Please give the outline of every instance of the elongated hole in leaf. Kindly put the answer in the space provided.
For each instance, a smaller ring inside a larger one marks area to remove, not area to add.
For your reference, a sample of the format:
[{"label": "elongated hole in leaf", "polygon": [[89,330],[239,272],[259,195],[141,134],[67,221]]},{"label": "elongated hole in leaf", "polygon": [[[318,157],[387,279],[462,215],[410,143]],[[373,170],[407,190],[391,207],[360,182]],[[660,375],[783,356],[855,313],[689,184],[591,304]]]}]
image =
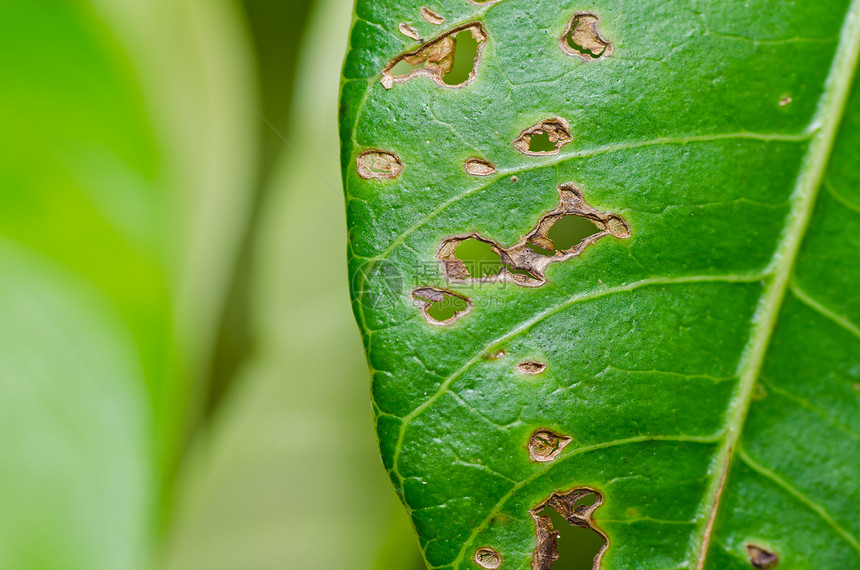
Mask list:
[{"label": "elongated hole in leaf", "polygon": [[584,495],[575,501],[573,505],[574,511],[582,507],[594,506],[597,502],[597,498],[598,498],[596,493],[591,493]]},{"label": "elongated hole in leaf", "polygon": [[466,29],[460,32],[454,37],[455,43],[453,50],[454,61],[451,70],[441,78],[446,85],[458,85],[467,81],[475,65],[478,52],[479,41],[474,38],[471,30]]},{"label": "elongated hole in leaf", "polygon": [[405,76],[409,74],[419,66],[413,65],[404,60],[401,60],[394,65],[390,72],[392,76],[397,77],[401,77]]},{"label": "elongated hole in leaf", "polygon": [[475,278],[487,277],[495,275],[501,271],[502,265],[499,254],[494,252],[491,245],[478,239],[471,238],[464,241],[455,249],[455,256],[463,262],[470,277]]},{"label": "elongated hole in leaf", "polygon": [[446,325],[451,323],[471,311],[471,303],[467,298],[452,292],[432,287],[422,287],[412,290],[412,298],[417,302],[428,321],[432,324]]},{"label": "elongated hole in leaf", "polygon": [[[559,557],[552,567],[553,570],[592,570],[595,558],[605,545],[605,539],[596,531],[588,527],[581,527],[570,524],[565,518],[554,509],[547,505],[539,514],[550,518],[554,529],[560,534],[557,545]],[[592,493],[576,502],[578,503],[587,497],[591,498],[593,505],[597,495]]]},{"label": "elongated hole in leaf", "polygon": [[523,269],[519,269],[505,263],[505,267],[508,272],[514,275],[520,275],[528,278],[531,280],[539,281],[539,277],[532,273],[528,271]]},{"label": "elongated hole in leaf", "polygon": [[599,228],[590,220],[581,216],[573,215],[565,215],[555,222],[547,233],[547,237],[553,242],[556,251],[568,250],[581,242],[586,238],[600,232]]},{"label": "elongated hole in leaf", "polygon": [[466,310],[469,305],[466,300],[456,296],[445,295],[442,301],[432,303],[427,310],[427,314],[435,320],[441,322],[446,321],[452,318],[457,314]]}]

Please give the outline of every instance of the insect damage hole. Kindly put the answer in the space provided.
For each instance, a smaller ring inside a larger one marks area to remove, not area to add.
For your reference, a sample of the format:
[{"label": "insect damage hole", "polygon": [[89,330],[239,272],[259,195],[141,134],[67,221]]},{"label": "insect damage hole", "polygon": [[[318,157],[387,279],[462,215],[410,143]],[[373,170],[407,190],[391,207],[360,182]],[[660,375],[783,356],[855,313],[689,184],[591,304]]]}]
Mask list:
[{"label": "insect damage hole", "polygon": [[420,307],[425,318],[430,323],[436,325],[446,325],[454,322],[469,312],[472,306],[470,301],[465,297],[452,292],[431,287],[423,287],[412,290],[412,297]]},{"label": "insect damage hole", "polygon": [[601,36],[599,29],[599,18],[591,13],[577,13],[571,19],[566,30],[559,43],[561,50],[566,54],[577,57],[586,61],[592,61],[610,55],[614,49],[611,42]]},{"label": "insect damage hole", "polygon": [[399,176],[403,167],[402,163],[396,155],[390,152],[376,149],[361,152],[357,157],[356,161],[357,171],[360,177],[364,179],[392,179]]},{"label": "insect damage hole", "polygon": [[383,69],[381,82],[386,89],[391,89],[395,83],[401,83],[419,76],[427,77],[440,86],[452,88],[464,86],[474,78],[483,46],[486,42],[487,36],[481,24],[476,22],[455,28],[436,38],[425,43],[416,50],[404,53],[394,59]]},{"label": "insect damage hole", "polygon": [[489,570],[498,569],[501,565],[502,562],[500,554],[493,549],[488,547],[484,547],[477,550],[474,557],[475,562],[481,567]]},{"label": "insect damage hole", "polygon": [[539,462],[549,462],[555,460],[564,448],[572,441],[571,437],[558,434],[546,428],[542,428],[537,430],[530,436],[528,444],[529,456],[532,461]]},{"label": "insect damage hole", "polygon": [[502,264],[500,256],[494,249],[492,245],[484,241],[474,238],[470,238],[460,243],[456,248],[454,252],[456,259],[463,263],[463,268],[469,277],[478,279],[486,277],[490,277],[499,274],[502,269]]},{"label": "insect damage hole", "polygon": [[555,570],[591,570],[599,567],[600,559],[608,546],[608,540],[593,524],[592,515],[602,502],[602,495],[592,489],[580,488],[565,494],[554,494],[546,501],[531,511],[532,516],[536,522],[538,545],[533,555],[532,569],[547,570],[559,559],[560,563]]},{"label": "insect damage hole", "polygon": [[546,363],[535,361],[524,361],[517,364],[517,368],[521,373],[531,375],[537,375],[542,373],[546,369],[547,365]]},{"label": "insect damage hole", "polygon": [[746,544],[746,551],[751,565],[754,568],[762,570],[769,570],[777,567],[779,563],[779,556],[775,553],[764,548],[763,547],[751,544]]},{"label": "insect damage hole", "polygon": [[[444,239],[440,244],[436,256],[443,268],[446,278],[450,281],[510,282],[526,287],[539,287],[546,283],[546,272],[549,265],[565,261],[578,256],[588,247],[604,237],[611,236],[622,239],[630,238],[630,228],[619,215],[598,210],[587,204],[580,189],[572,183],[559,185],[559,204],[555,209],[543,215],[535,227],[512,246],[505,248],[498,243],[474,232]],[[494,273],[470,271],[457,252],[462,243],[472,239],[482,242],[501,258],[501,269]],[[554,227],[560,223],[559,229],[554,231]]]},{"label": "insect damage hole", "polygon": [[544,156],[557,154],[561,148],[572,140],[568,123],[564,118],[555,117],[555,118],[546,119],[537,124],[522,131],[521,135],[512,143],[519,152],[529,156]]},{"label": "insect damage hole", "polygon": [[557,253],[570,250],[591,236],[600,233],[601,229],[589,218],[572,214],[557,217],[547,232],[545,237],[536,236],[528,244],[529,248],[536,253],[551,256]]},{"label": "insect damage hole", "polygon": [[465,170],[471,175],[476,176],[486,176],[492,174],[496,171],[496,166],[488,161],[478,158],[471,158],[465,161],[464,166]]}]

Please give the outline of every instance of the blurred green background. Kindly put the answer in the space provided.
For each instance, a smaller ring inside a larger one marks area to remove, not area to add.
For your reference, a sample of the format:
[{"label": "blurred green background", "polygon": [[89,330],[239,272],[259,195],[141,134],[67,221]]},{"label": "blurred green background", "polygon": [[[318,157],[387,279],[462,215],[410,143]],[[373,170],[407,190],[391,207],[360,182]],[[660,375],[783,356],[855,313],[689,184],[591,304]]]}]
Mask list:
[{"label": "blurred green background", "polygon": [[339,178],[336,120],[339,75],[352,13],[351,0],[0,0],[0,451],[0,569],[360,569],[413,570],[423,567],[412,532],[378,459],[372,424],[367,371],[347,295],[344,210]]}]

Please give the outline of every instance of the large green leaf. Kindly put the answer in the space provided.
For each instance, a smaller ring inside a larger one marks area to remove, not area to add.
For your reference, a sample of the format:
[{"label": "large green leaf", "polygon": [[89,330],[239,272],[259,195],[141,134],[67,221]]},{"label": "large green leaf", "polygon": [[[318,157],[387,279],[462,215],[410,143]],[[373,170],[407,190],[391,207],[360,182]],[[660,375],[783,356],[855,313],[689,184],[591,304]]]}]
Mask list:
[{"label": "large green leaf", "polygon": [[[860,94],[851,94],[860,41],[860,2],[669,2],[653,0],[586,2],[436,0],[425,20],[420,3],[358,0],[343,80],[341,130],[354,307],[373,372],[373,397],[383,461],[415,524],[428,565],[437,568],[548,568],[555,558],[551,510],[606,537],[608,546],[595,562],[603,568],[860,568],[860,306],[850,288],[860,277],[860,187],[854,159],[860,147]],[[460,65],[444,37],[465,29],[480,43],[472,77],[456,88],[446,84]],[[599,234],[561,247],[549,227],[563,213],[590,220]],[[457,240],[469,238],[495,261],[476,269]]]}]

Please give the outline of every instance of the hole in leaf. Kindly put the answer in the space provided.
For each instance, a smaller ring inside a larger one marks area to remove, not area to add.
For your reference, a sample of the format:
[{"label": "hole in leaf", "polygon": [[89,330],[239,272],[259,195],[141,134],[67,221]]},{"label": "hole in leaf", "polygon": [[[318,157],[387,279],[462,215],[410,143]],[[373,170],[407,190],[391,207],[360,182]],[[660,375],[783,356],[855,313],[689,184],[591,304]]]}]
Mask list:
[{"label": "hole in leaf", "polygon": [[413,290],[412,296],[422,309],[426,319],[432,324],[450,324],[469,312],[471,308],[471,304],[467,298],[452,292],[430,287],[424,287]]},{"label": "hole in leaf", "polygon": [[547,238],[553,242],[556,251],[562,251],[570,249],[580,243],[586,238],[601,231],[592,221],[587,218],[575,215],[564,215],[555,222],[547,233]]},{"label": "hole in leaf", "polygon": [[[571,524],[557,511],[547,505],[540,513],[550,519],[553,527],[558,533],[557,543],[558,559],[552,566],[552,570],[592,570],[595,558],[599,555],[606,542],[602,535],[591,528],[578,526]],[[591,499],[593,505],[597,495],[593,494],[586,495]]]},{"label": "hole in leaf", "polygon": [[555,143],[551,142],[549,132],[541,131],[540,133],[533,135],[529,138],[529,150],[532,152],[551,152],[556,150]]},{"label": "hole in leaf", "polygon": [[[445,87],[455,87],[467,83],[475,74],[482,44],[486,41],[487,37],[480,23],[476,22],[455,28],[436,38],[425,43],[416,50],[404,53],[395,58],[383,69],[381,82],[386,89],[391,89],[395,83],[405,82],[414,77],[423,76],[430,78],[439,85]],[[406,35],[410,35],[410,31],[401,29]]]},{"label": "hole in leaf", "polygon": [[471,238],[460,243],[455,250],[455,256],[464,263],[469,276],[473,278],[489,277],[498,274],[502,268],[502,264],[499,254],[493,251],[492,246],[488,243],[477,239]]},{"label": "hole in leaf", "polygon": [[450,71],[442,77],[443,82],[448,85],[459,85],[466,82],[475,65],[478,52],[479,41],[475,38],[470,30],[463,30],[456,35],[454,39],[455,44],[453,50],[453,64]]},{"label": "hole in leaf", "polygon": [[539,246],[531,242],[527,242],[527,247],[534,252],[540,255],[548,256],[552,256],[556,253],[554,249],[546,249]]},{"label": "hole in leaf", "polygon": [[602,37],[599,31],[599,19],[596,15],[589,13],[577,13],[572,18],[565,32],[560,41],[560,47],[564,53],[589,61],[611,54],[613,48],[611,42]]},{"label": "hole in leaf", "polygon": [[505,267],[508,272],[513,275],[518,275],[524,277],[526,282],[533,282],[539,285],[540,279],[530,272],[524,269],[518,269],[511,265],[505,264]]},{"label": "hole in leaf", "polygon": [[439,322],[447,321],[451,319],[457,314],[466,310],[468,303],[465,299],[460,298],[456,296],[446,295],[442,301],[433,303],[427,308],[427,313],[430,317]]},{"label": "hole in leaf", "polygon": [[546,119],[535,125],[524,130],[521,134],[513,143],[516,149],[522,153],[531,156],[540,156],[556,154],[566,144],[572,141],[568,123],[563,118],[557,118]]},{"label": "hole in leaf", "polygon": [[396,77],[405,76],[411,73],[417,66],[413,65],[409,63],[405,60],[400,60],[402,61],[397,62],[394,66],[389,72]]},{"label": "hole in leaf", "polygon": [[[546,269],[550,264],[565,261],[581,254],[585,249],[604,237],[611,236],[623,239],[630,237],[630,229],[626,222],[618,215],[597,210],[586,203],[581,191],[570,182],[559,186],[559,205],[540,219],[535,228],[525,235],[515,244],[507,248],[492,240],[474,232],[444,239],[437,250],[436,257],[443,267],[446,278],[451,281],[466,281],[470,280],[488,282],[510,281],[525,287],[538,287],[546,283]],[[484,244],[471,244],[483,250],[470,254],[467,248],[460,252],[461,244],[476,241]],[[482,270],[479,265],[482,259],[486,265]],[[465,261],[470,261],[471,267],[467,267]],[[488,251],[494,254],[490,258]]]},{"label": "hole in leaf", "polygon": [[579,510],[584,507],[596,506],[598,497],[594,492],[583,495],[574,501],[573,506],[574,510]]},{"label": "hole in leaf", "polygon": [[587,488],[578,488],[566,493],[554,493],[545,501],[530,511],[535,522],[538,545],[533,553],[532,570],[589,570],[600,567],[600,561],[608,546],[607,538],[593,523],[593,513],[602,504],[603,498],[597,491]]}]

